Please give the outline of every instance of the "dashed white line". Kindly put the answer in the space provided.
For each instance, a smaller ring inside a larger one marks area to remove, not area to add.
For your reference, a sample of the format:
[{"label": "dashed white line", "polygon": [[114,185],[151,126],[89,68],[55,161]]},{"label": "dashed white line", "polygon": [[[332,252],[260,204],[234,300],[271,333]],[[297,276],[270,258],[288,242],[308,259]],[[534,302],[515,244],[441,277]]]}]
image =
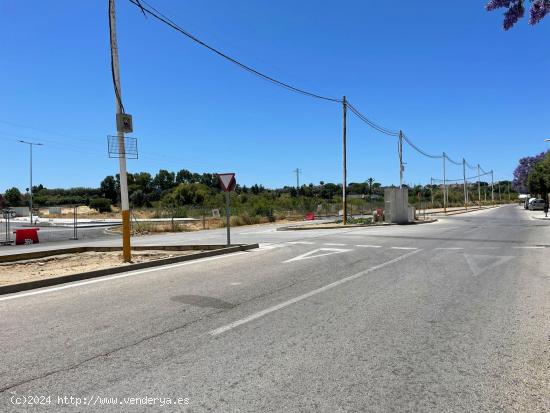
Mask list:
[{"label": "dashed white line", "polygon": [[295,245],[293,244],[300,245],[312,245],[316,244],[314,242],[304,241],[290,241],[286,243],[289,244]]},{"label": "dashed white line", "polygon": [[279,310],[336,287],[340,285],[364,276],[370,273],[387,266],[396,263],[422,251],[421,249],[417,249],[416,251],[410,252],[388,261],[355,274],[344,278],[332,283],[281,303],[263,310],[255,313],[249,316],[213,330],[208,333],[211,335],[216,336],[242,325],[262,317],[268,314]]},{"label": "dashed white line", "polygon": [[355,245],[356,247],[367,248],[382,248],[382,246],[376,245]]},{"label": "dashed white line", "polygon": [[416,250],[419,248],[411,247],[392,247],[389,249],[400,250]]},{"label": "dashed white line", "polygon": [[545,247],[541,246],[515,246],[511,248],[518,249],[545,249]]},{"label": "dashed white line", "polygon": [[465,248],[459,247],[438,247],[440,248],[435,248],[435,250],[462,250]]},{"label": "dashed white line", "polygon": [[342,243],[325,243],[322,245],[331,246],[345,246],[348,244]]}]

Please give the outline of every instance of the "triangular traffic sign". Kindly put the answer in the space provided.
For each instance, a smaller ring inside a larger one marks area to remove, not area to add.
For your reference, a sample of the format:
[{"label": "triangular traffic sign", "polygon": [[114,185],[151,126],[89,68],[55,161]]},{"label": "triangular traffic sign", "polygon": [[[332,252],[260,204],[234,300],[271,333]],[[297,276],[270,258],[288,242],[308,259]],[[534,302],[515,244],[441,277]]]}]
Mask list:
[{"label": "triangular traffic sign", "polygon": [[235,185],[235,173],[225,173],[221,174],[218,174],[219,179],[223,190],[227,192],[232,191]]}]

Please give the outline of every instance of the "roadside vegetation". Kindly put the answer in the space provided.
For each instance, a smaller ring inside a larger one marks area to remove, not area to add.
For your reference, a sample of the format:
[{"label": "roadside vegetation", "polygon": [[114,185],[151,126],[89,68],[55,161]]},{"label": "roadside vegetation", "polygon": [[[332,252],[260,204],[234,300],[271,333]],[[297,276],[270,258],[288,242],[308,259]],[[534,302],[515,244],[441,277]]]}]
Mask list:
[{"label": "roadside vegetation", "polygon": [[[225,199],[215,174],[209,173],[200,174],[181,169],[177,174],[163,169],[153,176],[149,172],[128,173],[130,199],[133,218],[199,218],[204,221],[225,214]],[[236,226],[258,224],[286,220],[301,220],[308,211],[318,216],[337,216],[341,209],[342,187],[338,184],[321,181],[317,184],[303,185],[299,188],[288,186],[271,190],[259,184],[250,186],[238,185],[231,194],[231,224]],[[70,214],[70,205],[82,205],[92,209],[98,214],[116,216],[118,210],[119,176],[108,176],[95,188],[48,189],[41,185],[33,187],[33,206],[53,217],[60,213]],[[372,177],[362,182],[348,184],[348,211],[354,215],[369,215],[378,208],[383,208],[384,187]],[[443,207],[443,193],[441,185],[409,186],[409,203],[420,209]],[[29,194],[23,194],[16,188],[10,188],[0,200],[0,206],[28,206]],[[511,182],[503,181],[495,184],[495,200],[504,202],[517,199],[515,191],[510,192]],[[464,199],[463,184],[457,183],[448,185],[449,206],[463,206]],[[481,182],[481,204],[491,204],[491,183]],[[477,183],[470,183],[468,188],[471,204],[479,203]],[[142,230],[172,230],[175,224],[159,225]],[[218,226],[225,224],[223,219],[218,219]],[[173,230],[189,230],[184,227]]]},{"label": "roadside vegetation", "polygon": [[548,194],[550,191],[550,150],[537,155],[521,158],[517,167],[514,172],[514,179],[513,184],[515,189],[519,192],[525,194],[529,193],[531,196],[540,198],[548,201]]}]

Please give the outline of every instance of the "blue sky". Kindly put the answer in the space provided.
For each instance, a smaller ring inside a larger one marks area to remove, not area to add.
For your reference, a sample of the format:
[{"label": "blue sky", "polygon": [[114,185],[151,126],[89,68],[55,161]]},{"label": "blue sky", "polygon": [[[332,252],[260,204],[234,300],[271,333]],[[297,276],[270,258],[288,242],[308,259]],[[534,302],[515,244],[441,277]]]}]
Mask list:
[{"label": "blue sky", "polygon": [[[366,115],[390,129],[402,129],[419,146],[432,153],[446,152],[453,158],[495,170],[495,179],[509,179],[519,157],[538,153],[548,147],[549,127],[550,19],[532,28],[524,18],[513,30],[503,33],[501,12],[486,13],[483,0],[400,2],[362,1],[334,2],[302,1],[188,1],[150,0],[151,4],[198,37],[251,66],[281,80],[324,95],[339,97],[344,95]],[[138,138],[141,159],[129,161],[129,172],[188,169],[197,172],[235,171],[240,184],[261,183],[269,187],[295,184],[293,169],[302,168],[302,183],[341,180],[341,106],[294,94],[244,72],[153,19],[146,19],[128,0],[116,0],[123,100],[127,111],[134,116],[134,136]],[[2,146],[0,192],[14,185],[23,189],[28,186],[28,147],[16,142],[21,137],[45,143],[34,151],[34,181],[47,187],[96,186],[107,175],[117,173],[118,163],[107,157],[106,135],[115,132],[114,99],[110,74],[107,1],[40,1],[0,0],[1,56],[0,79],[0,142]],[[396,140],[370,129],[350,114],[348,122],[348,182],[359,182],[371,176],[385,184],[398,183],[399,175]],[[441,161],[424,158],[405,145],[406,183],[425,183],[441,174]],[[448,178],[461,178],[461,167],[448,166]]]}]

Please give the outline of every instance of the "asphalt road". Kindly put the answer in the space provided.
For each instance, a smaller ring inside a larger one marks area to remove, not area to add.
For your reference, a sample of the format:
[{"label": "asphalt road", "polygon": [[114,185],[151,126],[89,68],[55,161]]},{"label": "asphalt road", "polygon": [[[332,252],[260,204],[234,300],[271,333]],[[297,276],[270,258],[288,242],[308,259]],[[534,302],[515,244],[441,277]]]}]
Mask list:
[{"label": "asphalt road", "polygon": [[[0,296],[0,411],[102,411],[329,412],[425,412],[550,412],[550,231],[549,222],[532,220],[528,212],[514,205],[445,218],[431,225],[278,232],[271,227],[235,231],[235,242],[261,242],[261,249],[12,295]],[[164,237],[169,243],[197,237],[210,244],[223,233],[214,231]],[[42,397],[40,406],[14,405],[28,395]],[[166,405],[168,399],[182,398],[182,406]]]}]

